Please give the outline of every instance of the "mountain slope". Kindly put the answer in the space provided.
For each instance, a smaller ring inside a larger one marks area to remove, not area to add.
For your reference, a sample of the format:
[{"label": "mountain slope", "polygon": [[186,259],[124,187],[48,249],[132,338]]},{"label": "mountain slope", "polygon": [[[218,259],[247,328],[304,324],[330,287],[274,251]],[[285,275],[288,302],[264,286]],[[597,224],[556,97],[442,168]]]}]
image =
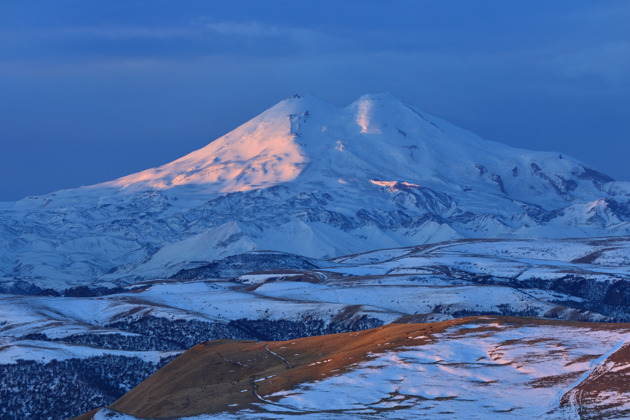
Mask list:
[{"label": "mountain slope", "polygon": [[95,283],[110,287],[153,277],[167,277],[221,258],[253,250],[274,250],[314,257],[330,257],[375,249],[431,243],[455,238],[480,237],[548,238],[623,235],[630,234],[630,184],[614,180],[582,163],[558,153],[529,151],[491,142],[423,112],[387,94],[366,95],[343,109],[309,96],[290,97],[203,148],[170,163],[108,182],[0,205],[0,290],[30,292]]}]

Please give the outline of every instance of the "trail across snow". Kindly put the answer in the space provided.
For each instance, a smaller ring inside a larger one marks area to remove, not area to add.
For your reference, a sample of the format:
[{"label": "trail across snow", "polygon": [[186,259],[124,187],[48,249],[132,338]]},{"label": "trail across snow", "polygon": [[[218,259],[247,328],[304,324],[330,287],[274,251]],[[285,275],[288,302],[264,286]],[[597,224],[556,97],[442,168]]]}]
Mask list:
[{"label": "trail across snow", "polygon": [[270,349],[269,348],[269,344],[266,344],[265,346],[265,350],[274,356],[282,361],[287,367],[287,369],[290,369],[292,366],[290,362],[285,358],[281,356],[275,352]]}]

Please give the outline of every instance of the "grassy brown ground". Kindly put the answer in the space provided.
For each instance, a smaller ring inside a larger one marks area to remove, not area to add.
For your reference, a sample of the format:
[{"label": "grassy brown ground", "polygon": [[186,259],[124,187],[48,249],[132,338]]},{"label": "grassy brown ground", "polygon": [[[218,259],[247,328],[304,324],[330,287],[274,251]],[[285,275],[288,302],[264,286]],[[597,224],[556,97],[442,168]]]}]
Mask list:
[{"label": "grassy brown ground", "polygon": [[[421,324],[391,324],[380,328],[358,332],[304,338],[279,342],[261,342],[222,340],[204,343],[195,346],[167,365],[113,404],[110,408],[140,417],[161,417],[184,416],[241,409],[259,401],[257,395],[268,395],[304,382],[316,380],[335,374],[370,357],[368,353],[377,353],[411,344],[418,345],[424,340],[430,340],[432,334],[438,333],[451,326],[466,322],[472,319],[459,319],[445,322]],[[418,336],[428,337],[421,340],[412,338]]]}]

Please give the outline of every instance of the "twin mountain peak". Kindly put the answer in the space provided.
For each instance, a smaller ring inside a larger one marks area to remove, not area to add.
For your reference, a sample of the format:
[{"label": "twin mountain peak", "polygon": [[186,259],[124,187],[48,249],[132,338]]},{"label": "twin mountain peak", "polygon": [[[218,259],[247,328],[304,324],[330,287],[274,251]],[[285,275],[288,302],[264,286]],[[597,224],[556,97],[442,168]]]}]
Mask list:
[{"label": "twin mountain peak", "polygon": [[445,188],[463,191],[482,190],[510,196],[524,202],[553,191],[562,197],[560,203],[573,200],[580,179],[591,178],[597,185],[613,180],[572,159],[562,157],[557,153],[539,153],[516,149],[486,140],[414,108],[389,94],[364,95],[346,108],[340,108],[310,96],[295,96],[282,101],[253,119],[204,147],[166,165],[136,173],[102,185],[138,190],[156,189],[163,190],[179,186],[194,186],[207,193],[227,193],[257,189],[295,182],[300,184],[319,185],[321,189],[338,189],[340,185],[349,185],[358,190],[369,187],[370,181],[407,183],[441,190]]},{"label": "twin mountain peak", "polygon": [[[390,247],[406,246],[459,238],[508,237],[512,238],[616,236],[630,234],[630,183],[618,182],[580,162],[558,152],[535,152],[488,141],[386,94],[370,94],[341,109],[311,96],[294,96],[283,101],[206,146],[168,164],[99,184],[28,199],[0,208],[3,225],[20,227],[0,230],[4,243],[12,243],[2,271],[28,278],[93,278],[116,281],[127,277],[167,276],[196,263],[256,250],[274,250],[321,258]],[[51,249],[41,267],[26,261],[31,248],[19,242],[20,230],[26,230]],[[83,251],[76,261],[58,249],[79,247]]]}]

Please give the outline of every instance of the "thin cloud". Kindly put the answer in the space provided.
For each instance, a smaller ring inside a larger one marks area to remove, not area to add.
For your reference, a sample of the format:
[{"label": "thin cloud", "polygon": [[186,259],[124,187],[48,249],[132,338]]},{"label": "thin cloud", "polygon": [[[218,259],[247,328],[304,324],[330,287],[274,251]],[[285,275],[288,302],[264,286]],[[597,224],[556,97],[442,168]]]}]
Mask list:
[{"label": "thin cloud", "polygon": [[257,22],[240,23],[228,22],[221,23],[212,23],[206,24],[207,28],[221,35],[229,35],[251,37],[264,37],[285,35],[289,35],[291,30],[284,28],[280,28],[274,25],[268,25]]},{"label": "thin cloud", "polygon": [[348,49],[354,45],[353,41],[318,30],[274,25],[255,21],[249,22],[217,22],[207,23],[205,27],[215,33],[221,35],[242,38],[251,38],[263,40],[274,37],[276,42],[292,45],[299,46],[302,50],[306,49],[310,51],[338,51]]},{"label": "thin cloud", "polygon": [[189,38],[197,35],[200,32],[190,27],[165,27],[125,26],[88,26],[84,27],[78,27],[64,28],[59,31],[59,36],[75,37],[78,36],[87,36],[95,38],[114,39],[157,39],[180,38]]},{"label": "thin cloud", "polygon": [[554,61],[554,65],[556,69],[562,76],[575,79],[596,78],[604,82],[611,88],[617,90],[622,89],[627,91],[630,80],[630,42],[617,42],[615,43],[607,43],[594,47],[584,49],[580,51],[558,55]]}]

